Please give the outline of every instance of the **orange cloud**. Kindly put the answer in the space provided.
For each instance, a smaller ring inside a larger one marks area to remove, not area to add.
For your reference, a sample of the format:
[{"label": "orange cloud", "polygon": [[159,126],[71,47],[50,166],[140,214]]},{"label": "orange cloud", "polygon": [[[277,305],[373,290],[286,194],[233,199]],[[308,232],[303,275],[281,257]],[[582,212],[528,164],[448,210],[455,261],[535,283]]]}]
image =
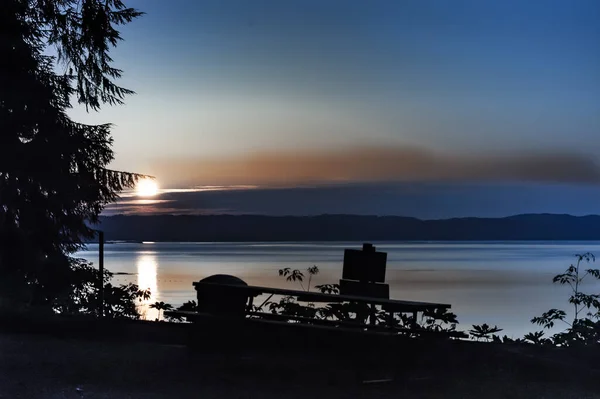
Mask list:
[{"label": "orange cloud", "polygon": [[261,152],[247,155],[214,159],[181,159],[155,162],[155,166],[161,179],[173,187],[204,185],[252,185],[264,187],[277,186],[292,186],[341,182],[427,181],[521,181],[546,182],[600,183],[600,169],[593,159],[579,154],[571,153],[545,152],[512,154],[477,154],[469,155],[437,153],[417,148],[401,147],[372,147],[335,150]]}]

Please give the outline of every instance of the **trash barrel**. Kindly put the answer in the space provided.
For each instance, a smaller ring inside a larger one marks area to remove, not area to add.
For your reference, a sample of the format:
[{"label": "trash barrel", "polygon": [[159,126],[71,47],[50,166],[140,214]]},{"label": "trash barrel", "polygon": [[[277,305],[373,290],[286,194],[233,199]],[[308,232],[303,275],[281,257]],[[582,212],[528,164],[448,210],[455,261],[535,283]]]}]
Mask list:
[{"label": "trash barrel", "polygon": [[[230,275],[218,274],[204,278],[194,285],[197,292],[198,311],[201,312],[221,316],[235,316],[244,317],[248,298],[248,293],[230,286],[248,286],[248,284],[241,279]],[[209,284],[201,284],[203,283],[211,283]]]}]

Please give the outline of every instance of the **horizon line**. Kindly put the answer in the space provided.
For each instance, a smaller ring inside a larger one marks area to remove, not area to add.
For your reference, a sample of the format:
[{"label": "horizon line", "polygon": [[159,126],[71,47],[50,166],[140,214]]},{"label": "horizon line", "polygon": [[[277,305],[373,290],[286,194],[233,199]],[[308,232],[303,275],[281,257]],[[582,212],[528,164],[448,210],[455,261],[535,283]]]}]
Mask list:
[{"label": "horizon line", "polygon": [[423,221],[461,220],[466,219],[507,219],[516,217],[531,216],[559,216],[577,218],[596,217],[600,217],[600,214],[575,215],[567,213],[552,213],[545,212],[541,213],[527,213],[515,214],[504,216],[494,217],[472,216],[468,216],[441,218],[430,218],[430,219],[399,215],[351,214],[346,214],[326,213],[310,215],[278,215],[256,214],[247,213],[241,214],[224,213],[206,214],[126,214],[100,215],[100,218],[129,217],[250,217],[273,218],[310,218],[339,216],[350,217],[392,218],[399,218]]}]

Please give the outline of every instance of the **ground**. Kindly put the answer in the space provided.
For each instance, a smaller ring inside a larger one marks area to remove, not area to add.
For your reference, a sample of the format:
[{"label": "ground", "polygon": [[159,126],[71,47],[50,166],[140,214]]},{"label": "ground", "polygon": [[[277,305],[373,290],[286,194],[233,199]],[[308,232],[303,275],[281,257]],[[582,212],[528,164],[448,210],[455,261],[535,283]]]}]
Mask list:
[{"label": "ground", "polygon": [[[399,353],[391,363],[377,370],[369,366],[359,370],[354,362],[322,351],[292,350],[269,351],[259,350],[215,350],[209,341],[202,345],[212,351],[192,350],[184,345],[159,343],[52,337],[40,334],[0,332],[0,398],[184,398],[191,397],[214,398],[301,398],[312,397],[395,398],[399,397],[424,398],[600,398],[600,374],[585,365],[563,361],[554,363],[503,351],[467,347],[431,352],[416,360],[406,360]],[[392,377],[393,381],[374,383],[368,380]]]}]

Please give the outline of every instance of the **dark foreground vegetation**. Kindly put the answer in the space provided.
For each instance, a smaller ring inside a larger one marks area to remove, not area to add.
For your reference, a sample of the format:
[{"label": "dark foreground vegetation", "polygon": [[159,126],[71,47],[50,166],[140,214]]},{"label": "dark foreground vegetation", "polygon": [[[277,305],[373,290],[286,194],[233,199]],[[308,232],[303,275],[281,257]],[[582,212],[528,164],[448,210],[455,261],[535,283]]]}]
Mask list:
[{"label": "dark foreground vegetation", "polygon": [[186,330],[191,325],[129,321],[125,323],[91,323],[85,328],[64,329],[72,333],[60,337],[27,333],[0,332],[0,345],[3,361],[0,365],[0,394],[12,398],[84,398],[253,397],[387,397],[435,398],[600,398],[600,370],[597,365],[598,351],[582,350],[565,351],[528,345],[510,346],[499,344],[457,341],[389,347],[380,344],[367,346],[360,342],[345,346],[336,339],[307,341],[289,335],[286,345],[261,343],[260,336],[244,335],[243,343],[238,339],[225,335],[218,339],[197,335],[200,345],[193,349],[183,344],[188,338]]}]

